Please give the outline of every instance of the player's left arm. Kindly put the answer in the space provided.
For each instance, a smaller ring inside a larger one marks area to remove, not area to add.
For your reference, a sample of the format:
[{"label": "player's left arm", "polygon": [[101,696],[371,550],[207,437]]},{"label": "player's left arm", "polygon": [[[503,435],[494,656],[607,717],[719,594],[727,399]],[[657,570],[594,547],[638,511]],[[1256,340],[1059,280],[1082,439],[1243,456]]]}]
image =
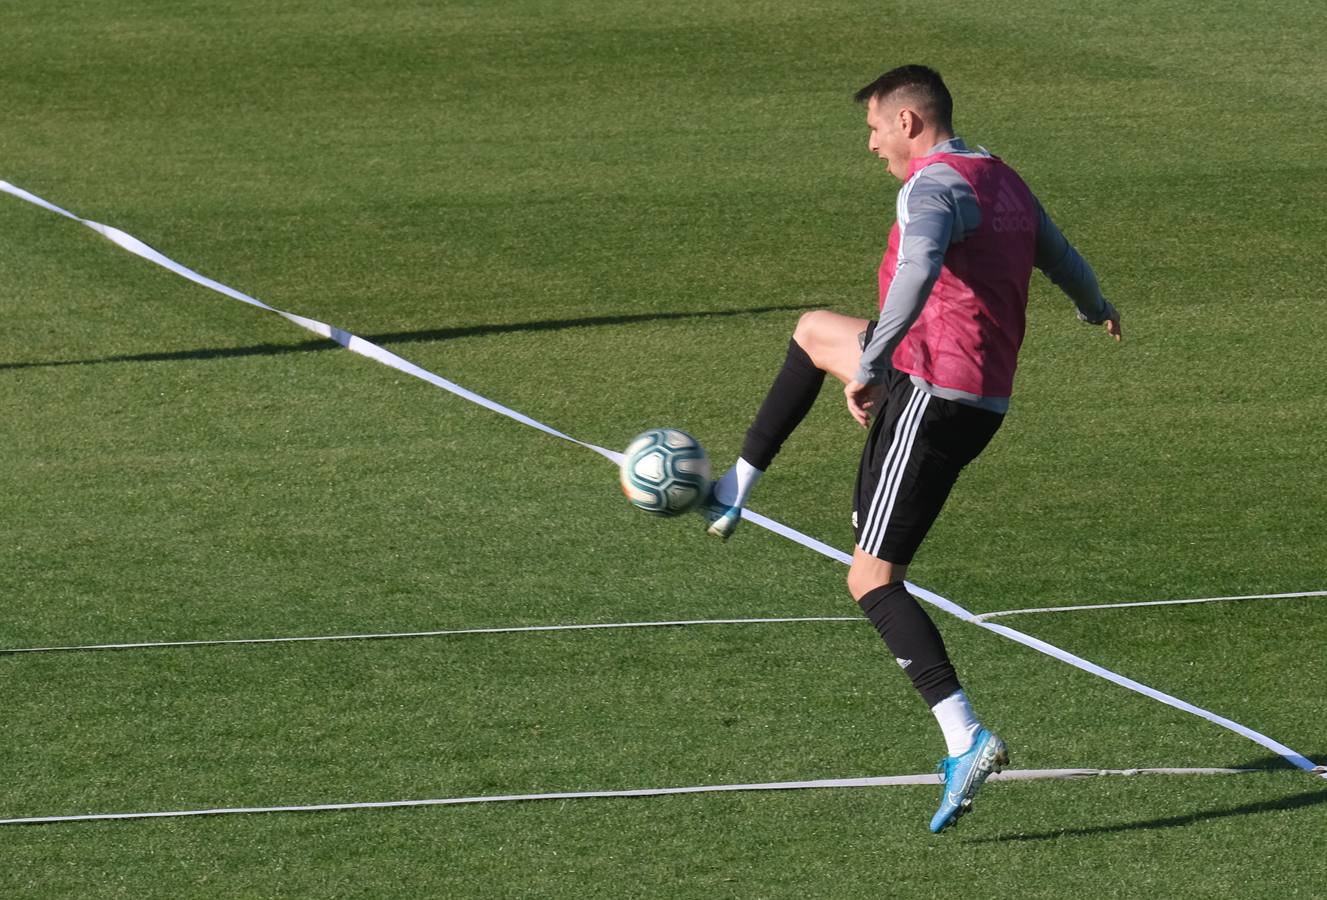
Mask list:
[{"label": "player's left arm", "polygon": [[1121,313],[1103,296],[1093,268],[1076,250],[1037,201],[1038,220],[1034,264],[1074,302],[1080,321],[1095,325],[1105,325],[1108,334],[1118,341],[1122,340]]}]

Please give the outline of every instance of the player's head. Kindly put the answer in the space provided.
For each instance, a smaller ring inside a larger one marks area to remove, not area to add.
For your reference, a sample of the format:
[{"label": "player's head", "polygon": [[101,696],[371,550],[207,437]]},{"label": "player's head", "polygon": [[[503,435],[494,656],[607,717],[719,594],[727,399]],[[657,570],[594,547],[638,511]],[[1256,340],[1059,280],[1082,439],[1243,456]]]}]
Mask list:
[{"label": "player's head", "polygon": [[867,105],[867,123],[871,130],[868,146],[871,151],[888,162],[890,172],[902,181],[906,178],[908,165],[913,157],[926,152],[934,143],[952,136],[952,97],[938,72],[923,65],[905,65],[889,71],[855,93],[855,101]]}]

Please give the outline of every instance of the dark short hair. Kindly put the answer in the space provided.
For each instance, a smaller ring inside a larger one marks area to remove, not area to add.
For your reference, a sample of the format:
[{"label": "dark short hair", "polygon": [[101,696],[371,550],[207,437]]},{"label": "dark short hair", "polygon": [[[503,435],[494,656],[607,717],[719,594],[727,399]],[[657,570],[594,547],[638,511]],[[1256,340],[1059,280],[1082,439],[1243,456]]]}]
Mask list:
[{"label": "dark short hair", "polygon": [[924,116],[934,119],[936,124],[952,131],[953,98],[938,72],[924,65],[905,65],[890,70],[854,94],[855,102],[866,104],[872,99],[881,102],[898,93],[906,93],[909,100],[917,105]]}]

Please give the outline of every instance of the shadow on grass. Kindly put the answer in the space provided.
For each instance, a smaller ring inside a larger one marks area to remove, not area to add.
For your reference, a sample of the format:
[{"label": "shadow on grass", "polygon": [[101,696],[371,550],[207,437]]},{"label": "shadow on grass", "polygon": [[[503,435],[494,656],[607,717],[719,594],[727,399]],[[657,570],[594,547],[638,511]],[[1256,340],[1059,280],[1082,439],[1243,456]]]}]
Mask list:
[{"label": "shadow on grass", "polygon": [[1264,813],[1302,809],[1327,804],[1327,781],[1322,788],[1281,798],[1236,806],[1191,812],[1179,815],[1134,822],[1078,828],[1068,828],[1055,831],[1007,835],[999,837],[973,839],[965,843],[1003,843],[1048,840],[1069,837],[1088,836],[1188,826],[1201,822]]},{"label": "shadow on grass", "polygon": [[[548,331],[672,320],[722,318],[778,312],[810,310],[815,307],[808,304],[763,306],[743,309],[596,316],[573,319],[552,319],[512,323],[487,324],[415,331],[382,333],[363,336],[365,340],[378,344],[394,344],[443,341],[459,338],[514,333]],[[259,344],[241,347],[200,349],[129,354],[85,359],[0,363],[0,370],[123,363],[204,360],[259,356],[269,356],[340,349],[340,344],[324,339],[314,339],[293,344]]]},{"label": "shadow on grass", "polygon": [[[1298,771],[1297,767],[1278,755],[1269,755],[1255,758],[1234,766],[1234,768],[1251,769],[1280,770]],[[1327,752],[1304,754],[1309,759],[1317,764],[1327,763]]]}]

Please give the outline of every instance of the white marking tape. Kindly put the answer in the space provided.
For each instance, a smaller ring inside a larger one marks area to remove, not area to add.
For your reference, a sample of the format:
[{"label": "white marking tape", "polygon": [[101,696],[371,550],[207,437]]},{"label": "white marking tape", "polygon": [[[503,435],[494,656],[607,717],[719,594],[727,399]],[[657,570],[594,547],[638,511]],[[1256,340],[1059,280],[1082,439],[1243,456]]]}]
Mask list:
[{"label": "white marking tape", "polygon": [[1287,746],[1241,724],[1114,672],[1031,636],[1005,626],[983,622],[975,622],[978,626],[994,632],[1088,672],[1182,711],[1190,713],[1226,728],[1271,750],[1298,768],[1314,773],[1317,768],[1315,763]]},{"label": "white marking tape", "polygon": [[394,633],[376,633],[311,636],[295,636],[249,639],[219,639],[17,648],[0,650],[0,655],[14,654],[186,647],[232,645],[398,639],[443,636],[545,632],[711,625],[768,624],[806,622],[852,622],[860,624],[865,621],[861,616],[803,617],[681,620],[617,623],[603,623],[494,627]]},{"label": "white marking tape", "polygon": [[[586,623],[528,626],[501,626],[404,632],[390,632],[256,638],[207,639],[8,648],[0,649],[0,655],[214,646],[403,639],[468,635],[693,626],[794,623],[809,622],[850,622],[861,624],[866,621],[860,616],[829,616],[825,617],[776,617],[676,620],[612,623]],[[1007,610],[973,615],[970,622],[980,623],[994,617],[1026,614],[1202,603],[1230,600],[1272,599],[1325,596],[1327,592],[1300,592],[1292,593],[1177,600],[1151,601]],[[773,526],[769,529],[781,533],[792,529],[753,513]]]},{"label": "white marking tape", "polygon": [[[333,326],[274,308],[254,298],[204,276],[172,260],[125,232],[75,215],[5,181],[0,181],[0,190],[87,226],[126,250],[213,291],[275,313],[300,326],[360,354],[429,383],[535,429],[586,448],[618,464],[622,454],[580,440],[450,382],[378,346]],[[1216,714],[1146,686],[1016,630],[982,621],[954,602],[908,582],[908,589],[916,596],[962,620],[982,627],[1102,678],[1229,729],[1273,751],[1297,767],[1321,775],[1312,761],[1269,737]],[[754,523],[840,562],[850,563],[851,558],[843,552],[759,514],[744,510],[743,516]]]},{"label": "white marking tape", "polygon": [[170,259],[135,237],[113,227],[82,218],[5,181],[0,181],[0,190],[85,225],[124,249],[210,290],[276,314],[322,337],[329,339],[354,352],[441,388],[483,407],[550,435],[589,449],[616,463],[621,462],[621,453],[579,440],[501,404],[465,389],[379,346],[333,326],[272,307],[253,297],[200,274]]},{"label": "white marking tape", "polygon": [[[593,791],[481,796],[431,799],[258,807],[235,807],[188,810],[52,816],[0,819],[0,825],[31,825],[94,821],[271,813],[336,811],[529,801],[643,797],[707,793],[927,785],[940,784],[939,774],[910,775],[780,782],[606,791]],[[990,776],[989,780],[1079,779],[1108,776],[1165,775],[1210,775],[1249,774],[1264,770],[1220,768],[1157,768],[1152,769],[1103,770],[1085,769],[1008,770]]]},{"label": "white marking tape", "polygon": [[1158,606],[1197,604],[1232,601],[1321,597],[1327,596],[1327,590],[1302,592],[1169,600],[1113,603],[1018,609],[988,612],[973,617],[977,621],[983,621],[991,618],[1017,615],[1095,610]]},{"label": "white marking tape", "polygon": [[[484,634],[714,625],[764,624],[811,622],[866,622],[861,616],[831,616],[827,617],[777,617],[651,621],[643,622],[570,624],[530,626],[502,626],[462,629],[254,638],[208,639],[12,648],[0,649],[0,655],[65,652],[288,643],[399,639]],[[1327,596],[1327,592],[1299,592],[1292,593],[1177,600],[1151,601],[1022,609],[990,612],[972,616],[971,621],[976,624],[995,617],[1023,614],[1203,603],[1231,600],[1276,599]],[[797,533],[782,524],[753,513],[752,518],[764,520],[771,531]],[[810,542],[824,548],[825,555],[848,555],[808,538]]]}]

